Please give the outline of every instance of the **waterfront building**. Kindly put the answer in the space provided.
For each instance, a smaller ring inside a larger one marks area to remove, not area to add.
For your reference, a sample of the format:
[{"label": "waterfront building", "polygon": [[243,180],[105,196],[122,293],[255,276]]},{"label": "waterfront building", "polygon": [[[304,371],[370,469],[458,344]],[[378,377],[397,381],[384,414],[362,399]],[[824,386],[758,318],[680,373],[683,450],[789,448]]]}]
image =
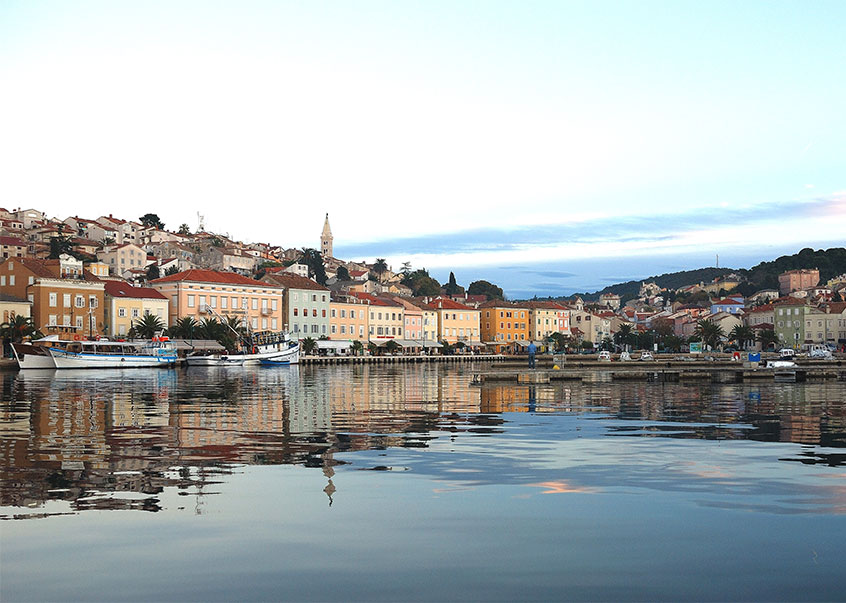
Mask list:
[{"label": "waterfront building", "polygon": [[404,339],[404,307],[389,297],[385,297],[359,292],[352,292],[348,295],[369,303],[369,336],[371,341],[385,339]]},{"label": "waterfront building", "polygon": [[512,348],[517,341],[528,341],[530,337],[530,311],[527,306],[501,300],[490,300],[479,305],[480,319],[480,333],[481,341],[486,345],[494,347],[496,353],[501,353],[507,349]]},{"label": "waterfront building", "polygon": [[779,303],[774,303],[774,330],[779,342],[783,346],[798,349],[805,340],[805,328],[806,324],[805,317],[810,309],[803,300],[795,298],[787,298]]},{"label": "waterfront building", "polygon": [[258,281],[235,273],[198,269],[192,269],[150,281],[150,286],[169,299],[168,321],[171,326],[180,318],[190,317],[199,322],[206,318],[219,316],[240,318],[243,324],[254,330],[264,330],[279,331],[284,330],[287,323],[283,309],[283,289],[275,284]]},{"label": "waterfront building", "polygon": [[11,295],[4,292],[0,292],[0,322],[5,323],[11,321],[15,316],[32,317],[32,304],[29,300]]},{"label": "waterfront building", "polygon": [[0,236],[0,258],[5,259],[11,257],[23,257],[27,256],[28,243],[16,237],[10,236]]},{"label": "waterfront building", "polygon": [[330,339],[336,340],[357,340],[366,343],[369,339],[369,303],[354,296],[337,296],[330,299]]},{"label": "waterfront building", "polygon": [[169,323],[169,299],[155,289],[147,287],[135,287],[126,282],[109,280],[105,282],[105,304],[104,308],[105,334],[114,337],[126,336],[134,324],[146,314],[150,314],[158,317],[165,328]]},{"label": "waterfront building", "polygon": [[469,346],[479,347],[481,343],[481,336],[480,325],[481,311],[464,305],[444,297],[438,297],[431,300],[428,305],[437,315],[439,340],[452,344],[461,342]]},{"label": "waterfront building", "polygon": [[[529,308],[529,339],[536,342],[544,341],[552,334],[558,332],[566,333],[569,329],[568,319],[569,315],[569,311],[558,303],[547,301],[531,301],[523,304]],[[562,329],[561,322],[563,317],[566,324],[566,331]],[[608,313],[613,316],[613,313]]]},{"label": "waterfront building", "polygon": [[283,295],[283,299],[285,323],[292,336],[299,339],[309,337],[316,339],[322,336],[330,337],[330,293],[327,288],[310,279],[291,273],[282,271],[272,274],[266,274],[261,281],[281,288]]},{"label": "waterfront building", "polygon": [[763,305],[748,309],[743,316],[743,321],[746,326],[754,327],[763,324],[773,324],[774,316],[774,308],[772,304],[765,304]]},{"label": "waterfront building", "polygon": [[808,308],[805,314],[805,328],[804,343],[828,343],[838,345],[846,345],[846,302],[827,303],[817,308]]},{"label": "waterfront building", "polygon": [[83,269],[83,262],[63,253],[58,260],[41,260],[30,258],[9,258],[0,263],[0,287],[3,293],[32,302],[32,315],[35,326],[45,335],[61,333],[80,336],[98,336],[103,334],[104,324],[104,283],[98,278]]},{"label": "waterfront building", "polygon": [[615,311],[619,309],[621,304],[621,298],[619,295],[612,293],[604,293],[599,296],[599,303]]}]

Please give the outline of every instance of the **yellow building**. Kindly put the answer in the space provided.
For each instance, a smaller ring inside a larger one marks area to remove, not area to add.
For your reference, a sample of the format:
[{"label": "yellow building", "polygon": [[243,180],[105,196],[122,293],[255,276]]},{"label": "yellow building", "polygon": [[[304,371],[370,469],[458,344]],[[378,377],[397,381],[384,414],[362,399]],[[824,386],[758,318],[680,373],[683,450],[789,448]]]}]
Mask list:
[{"label": "yellow building", "polygon": [[337,340],[355,340],[367,342],[369,338],[369,303],[351,296],[344,299],[330,300],[330,339]]},{"label": "yellow building", "polygon": [[133,325],[146,314],[150,314],[159,318],[164,329],[169,325],[168,305],[168,298],[152,288],[135,287],[122,281],[105,281],[105,314],[106,334],[115,337],[119,337],[128,335]]},{"label": "yellow building", "polygon": [[437,314],[438,326],[438,340],[453,344],[461,342],[468,346],[479,347],[481,343],[480,322],[480,311],[446,298],[439,297],[432,300],[429,304],[429,308]]}]

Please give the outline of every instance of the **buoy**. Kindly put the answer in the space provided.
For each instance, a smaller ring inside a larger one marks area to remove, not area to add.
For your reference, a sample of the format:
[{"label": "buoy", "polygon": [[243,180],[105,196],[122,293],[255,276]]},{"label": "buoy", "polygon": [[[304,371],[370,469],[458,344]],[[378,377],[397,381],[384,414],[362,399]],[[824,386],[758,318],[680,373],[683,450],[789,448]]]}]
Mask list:
[{"label": "buoy", "polygon": [[553,368],[553,370],[560,370],[560,367],[558,365],[554,365]]}]

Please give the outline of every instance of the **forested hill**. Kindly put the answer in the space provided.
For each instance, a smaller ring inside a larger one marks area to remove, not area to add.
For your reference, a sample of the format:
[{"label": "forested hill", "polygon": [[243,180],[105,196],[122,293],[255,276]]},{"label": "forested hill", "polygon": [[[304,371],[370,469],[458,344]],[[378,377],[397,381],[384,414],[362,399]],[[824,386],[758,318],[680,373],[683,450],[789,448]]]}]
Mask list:
[{"label": "forested hill", "polygon": [[739,291],[747,295],[762,289],[778,289],[778,275],[789,270],[808,268],[817,268],[820,272],[820,282],[824,283],[835,276],[846,273],[846,248],[839,247],[823,250],[803,249],[796,254],[780,257],[771,261],[762,262],[749,269],[717,268],[713,267],[663,274],[612,285],[596,292],[577,294],[588,300],[596,300],[602,293],[615,293],[625,300],[638,296],[641,282],[654,282],[661,287],[673,289],[702,282],[707,283],[725,274],[736,273],[746,281]]}]

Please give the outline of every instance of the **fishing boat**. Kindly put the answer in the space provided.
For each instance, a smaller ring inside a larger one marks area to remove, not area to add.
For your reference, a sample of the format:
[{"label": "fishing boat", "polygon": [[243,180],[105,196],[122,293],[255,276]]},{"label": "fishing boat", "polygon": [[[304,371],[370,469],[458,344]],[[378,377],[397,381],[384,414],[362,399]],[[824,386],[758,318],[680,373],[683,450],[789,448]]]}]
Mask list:
[{"label": "fishing boat", "polygon": [[176,349],[167,337],[155,337],[149,342],[122,342],[98,340],[94,341],[72,341],[61,347],[50,346],[48,350],[56,369],[94,368],[137,368],[173,366],[177,359]]}]

